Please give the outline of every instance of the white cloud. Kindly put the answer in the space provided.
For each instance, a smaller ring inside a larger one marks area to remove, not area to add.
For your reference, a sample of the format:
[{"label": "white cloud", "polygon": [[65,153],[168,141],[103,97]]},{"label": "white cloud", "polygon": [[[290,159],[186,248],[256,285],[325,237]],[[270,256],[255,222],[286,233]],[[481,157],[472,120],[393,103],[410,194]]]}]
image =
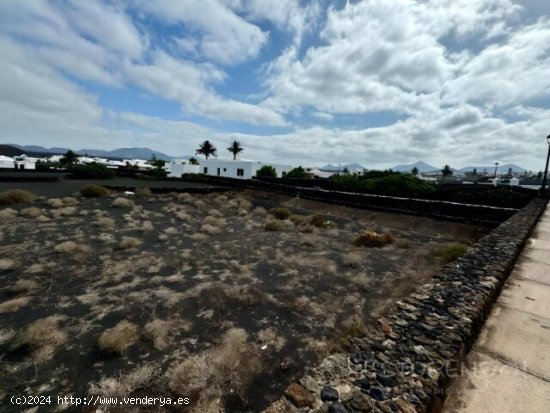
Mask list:
[{"label": "white cloud", "polygon": [[257,26],[240,17],[224,4],[216,0],[205,0],[201,1],[187,0],[174,1],[170,0],[160,0],[153,2],[146,0],[134,0],[134,5],[142,12],[154,16],[164,23],[181,29],[182,34],[175,37],[182,37],[185,45],[189,44],[187,37],[198,38],[197,46],[202,56],[213,61],[225,64],[231,64],[238,63],[257,56],[261,48],[266,44],[268,35]]}]

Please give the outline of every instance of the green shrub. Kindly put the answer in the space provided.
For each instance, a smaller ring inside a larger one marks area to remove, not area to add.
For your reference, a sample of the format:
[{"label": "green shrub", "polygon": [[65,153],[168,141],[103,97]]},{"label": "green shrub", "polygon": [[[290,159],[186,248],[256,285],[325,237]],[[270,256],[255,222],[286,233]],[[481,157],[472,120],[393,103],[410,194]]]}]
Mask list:
[{"label": "green shrub", "polygon": [[134,190],[136,196],[143,196],[147,197],[148,196],[152,196],[152,192],[150,188],[146,187],[138,187]]},{"label": "green shrub", "polygon": [[282,231],[283,228],[281,223],[277,221],[270,221],[266,223],[264,227],[265,230],[271,232],[278,231]]},{"label": "green shrub", "polygon": [[289,218],[291,215],[291,213],[287,208],[283,207],[278,207],[270,210],[270,211],[277,219],[282,220]]},{"label": "green shrub", "polygon": [[29,191],[18,189],[11,189],[6,191],[0,192],[0,205],[8,205],[22,203],[31,203],[35,201],[37,197]]},{"label": "green shrub", "polygon": [[443,260],[448,263],[455,261],[465,253],[468,247],[464,244],[456,242],[454,242],[446,245],[443,249],[441,253]]},{"label": "green shrub", "polygon": [[321,228],[330,228],[331,226],[331,222],[322,216],[318,214],[315,214],[311,216],[309,221],[310,225]]},{"label": "green shrub", "polygon": [[284,175],[285,178],[306,179],[310,178],[310,174],[308,174],[302,166],[301,166],[294,168]]},{"label": "green shrub", "polygon": [[435,186],[431,183],[421,180],[414,175],[388,171],[371,171],[363,175],[351,175],[347,174],[341,175],[335,175],[330,178],[331,188],[336,190],[354,192],[363,192],[384,195],[414,197],[429,194],[435,191]]},{"label": "green shrub", "polygon": [[277,177],[277,174],[275,168],[269,165],[264,165],[257,171],[256,176],[259,177]]},{"label": "green shrub", "polygon": [[369,231],[367,230],[360,232],[354,241],[355,246],[372,247],[377,247],[379,248],[391,243],[394,241],[394,237],[390,232],[378,233],[374,231]]},{"label": "green shrub", "polygon": [[84,179],[110,179],[115,177],[115,172],[111,169],[107,168],[107,166],[96,162],[84,164],[77,164],[70,167],[69,170],[73,178]]},{"label": "green shrub", "polygon": [[100,185],[90,184],[92,185],[87,185],[80,190],[81,197],[82,196],[86,198],[90,198],[108,196],[110,193],[108,189]]}]

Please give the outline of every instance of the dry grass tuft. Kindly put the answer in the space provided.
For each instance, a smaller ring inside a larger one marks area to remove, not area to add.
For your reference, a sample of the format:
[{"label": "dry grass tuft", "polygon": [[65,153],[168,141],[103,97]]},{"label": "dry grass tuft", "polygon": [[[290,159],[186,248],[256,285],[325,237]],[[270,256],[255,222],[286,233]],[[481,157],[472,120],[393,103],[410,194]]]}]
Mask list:
[{"label": "dry grass tuft", "polygon": [[73,206],[78,204],[78,200],[74,197],[63,197],[62,200],[63,204],[67,206]]},{"label": "dry grass tuft", "polygon": [[441,251],[441,255],[444,262],[449,263],[455,261],[465,253],[468,247],[464,244],[455,242],[445,245]]},{"label": "dry grass tuft", "polygon": [[97,220],[96,224],[105,230],[110,230],[114,229],[115,225],[115,221],[111,218],[107,217],[99,217]]},{"label": "dry grass tuft", "polygon": [[102,351],[120,354],[122,354],[130,347],[136,343],[139,337],[138,326],[125,320],[123,320],[114,327],[110,329],[105,330],[101,335],[98,342],[99,346]]},{"label": "dry grass tuft", "polygon": [[56,218],[58,218],[62,216],[68,216],[75,215],[78,211],[77,207],[71,206],[68,206],[64,207],[51,210],[51,214]]},{"label": "dry grass tuft", "polygon": [[123,249],[125,249],[138,248],[142,243],[142,241],[137,238],[129,236],[123,236],[121,241],[119,243],[119,247]]},{"label": "dry grass tuft", "polygon": [[136,196],[139,196],[148,197],[153,195],[151,189],[147,187],[137,187],[134,192]]},{"label": "dry grass tuft", "polygon": [[109,233],[102,233],[98,235],[97,239],[102,242],[107,244],[116,242],[115,241],[115,238],[113,234]]},{"label": "dry grass tuft", "polygon": [[200,231],[205,233],[209,235],[214,235],[219,234],[223,232],[223,228],[217,226],[213,226],[208,224],[203,224],[200,229]]},{"label": "dry grass tuft", "polygon": [[59,253],[85,253],[89,251],[89,247],[85,244],[73,241],[66,241],[59,244],[54,247],[55,251]]},{"label": "dry grass tuft", "polygon": [[354,241],[354,245],[358,246],[369,247],[377,247],[379,248],[391,243],[394,241],[394,237],[390,232],[378,233],[374,231],[365,230],[358,234],[358,235]]},{"label": "dry grass tuft", "polygon": [[[125,397],[129,397],[134,391],[144,388],[149,388],[151,384],[154,380],[158,373],[156,368],[149,364],[145,364],[126,374],[122,374],[117,378],[103,378],[97,383],[90,383],[90,394],[107,398],[116,398],[120,399]],[[107,412],[111,410],[103,410]]]},{"label": "dry grass tuft", "polygon": [[27,345],[32,352],[33,359],[38,363],[43,363],[51,358],[57,347],[65,343],[67,339],[67,335],[59,326],[59,322],[62,318],[58,316],[50,316],[35,321],[26,327],[24,331],[16,340],[16,347]]},{"label": "dry grass tuft", "polygon": [[50,207],[55,208],[60,208],[64,206],[65,205],[61,199],[57,198],[50,198],[52,199],[48,199],[46,202]]},{"label": "dry grass tuft", "polygon": [[28,207],[26,208],[25,208],[20,211],[20,215],[24,216],[28,218],[36,218],[42,215],[42,211],[39,208],[35,207]]},{"label": "dry grass tuft", "polygon": [[27,305],[31,298],[27,297],[17,297],[19,298],[14,298],[6,301],[0,304],[0,313],[6,313],[18,311],[23,306]]},{"label": "dry grass tuft", "polygon": [[[145,337],[152,341],[154,345],[157,350],[163,350],[171,344],[171,337],[173,333],[177,326],[177,323],[173,321],[168,321],[160,319],[154,319],[145,325],[144,329],[144,333]],[[183,325],[183,330],[188,331],[190,326],[191,325]]]},{"label": "dry grass tuft", "polygon": [[18,189],[11,189],[6,191],[0,192],[0,205],[7,205],[23,203],[31,203],[35,201],[37,197],[29,191]]},{"label": "dry grass tuft", "polygon": [[364,254],[363,254],[359,252],[350,252],[343,255],[342,260],[343,264],[348,267],[355,268],[359,268],[363,262],[364,260]]},{"label": "dry grass tuft", "polygon": [[219,218],[224,216],[225,215],[218,210],[216,209],[212,209],[208,211],[208,215],[213,217],[217,217]]},{"label": "dry grass tuft", "polygon": [[195,202],[195,198],[190,194],[186,192],[185,193],[181,193],[177,195],[177,199],[184,202],[189,203],[193,203]]},{"label": "dry grass tuft", "polygon": [[38,287],[38,282],[37,284],[34,280],[28,279],[18,279],[13,286],[9,288],[9,291],[13,293],[14,294],[27,294],[37,289]]},{"label": "dry grass tuft", "polygon": [[134,202],[133,201],[126,198],[121,197],[117,197],[113,202],[111,205],[112,207],[121,208],[130,208],[134,206]]},{"label": "dry grass tuft", "polygon": [[5,258],[1,258],[0,261],[0,271],[2,271],[14,268],[16,265],[15,261],[11,259]]},{"label": "dry grass tuft", "polygon": [[202,224],[205,225],[210,225],[214,227],[222,227],[226,225],[227,223],[226,219],[222,218],[216,217],[209,215],[203,220]]},{"label": "dry grass tuft", "polygon": [[16,217],[17,213],[17,211],[11,208],[6,208],[1,210],[0,211],[0,222],[5,222],[10,221]]},{"label": "dry grass tuft", "polygon": [[145,232],[152,231],[154,230],[154,226],[152,222],[148,220],[149,221],[144,221],[139,229]]}]

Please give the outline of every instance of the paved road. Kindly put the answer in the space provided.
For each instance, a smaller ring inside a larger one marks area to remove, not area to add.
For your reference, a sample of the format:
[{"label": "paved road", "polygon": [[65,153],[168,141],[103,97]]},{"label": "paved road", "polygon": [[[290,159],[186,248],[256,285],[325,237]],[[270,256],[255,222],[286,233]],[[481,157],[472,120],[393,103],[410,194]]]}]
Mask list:
[{"label": "paved road", "polygon": [[517,263],[466,362],[466,369],[449,390],[449,395],[443,409],[443,413],[550,413],[550,206],[545,212]]}]

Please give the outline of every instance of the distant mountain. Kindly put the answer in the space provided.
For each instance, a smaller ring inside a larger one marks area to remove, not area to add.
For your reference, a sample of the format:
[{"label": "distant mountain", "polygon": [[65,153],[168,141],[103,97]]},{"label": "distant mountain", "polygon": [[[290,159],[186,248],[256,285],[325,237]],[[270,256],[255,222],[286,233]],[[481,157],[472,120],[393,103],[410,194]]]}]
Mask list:
[{"label": "distant mountain", "polygon": [[327,172],[335,172],[344,171],[346,168],[349,172],[350,171],[364,170],[365,168],[361,165],[357,163],[352,163],[348,164],[343,164],[339,166],[339,165],[328,164],[320,168],[319,169],[319,170]]},{"label": "distant mountain", "polygon": [[[504,164],[498,166],[497,171],[498,174],[504,174],[508,173],[509,169],[511,168],[513,173],[523,173],[527,171],[523,168],[514,164]],[[460,171],[465,172],[471,172],[476,168],[478,173],[482,173],[485,169],[489,173],[494,173],[495,168],[494,164],[490,166],[470,166],[460,169]]]},{"label": "distant mountain", "polygon": [[419,172],[423,173],[439,171],[439,168],[437,168],[421,161],[412,164],[398,165],[391,168],[393,171],[400,172],[411,172],[412,169],[416,167],[417,168]]},{"label": "distant mountain", "polygon": [[[94,149],[84,149],[76,151],[75,152],[80,155],[87,155],[93,157],[115,158],[126,159],[150,159],[154,153],[157,158],[169,161],[175,158],[161,152],[155,151],[149,148],[120,148],[110,151]],[[64,154],[70,149],[58,147],[46,148],[41,146],[33,145],[4,144],[6,145],[0,145],[0,153],[9,156],[19,155],[24,153],[31,154]]]}]

